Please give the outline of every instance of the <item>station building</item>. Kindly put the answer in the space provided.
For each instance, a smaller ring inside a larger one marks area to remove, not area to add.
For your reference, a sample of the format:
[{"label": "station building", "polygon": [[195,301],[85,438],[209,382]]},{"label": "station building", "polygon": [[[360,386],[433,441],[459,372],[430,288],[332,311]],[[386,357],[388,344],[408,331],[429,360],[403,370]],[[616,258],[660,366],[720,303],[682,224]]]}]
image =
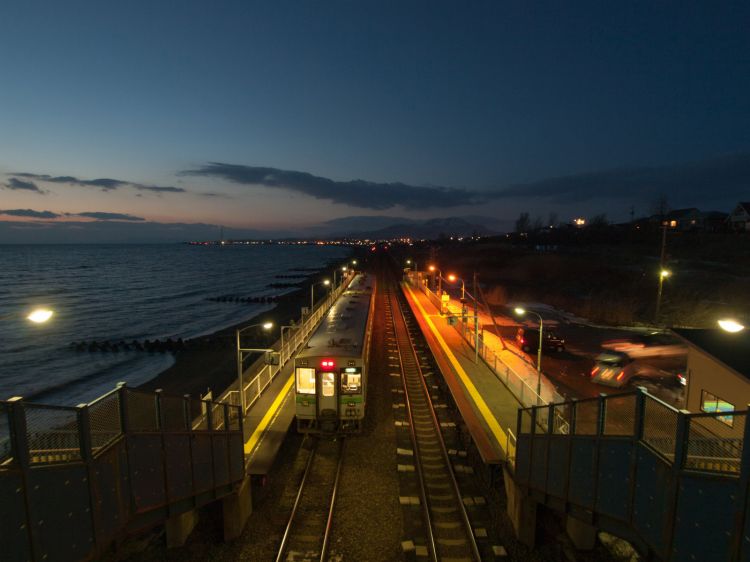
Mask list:
[{"label": "station building", "polygon": [[730,333],[720,329],[673,329],[688,345],[687,371],[688,379],[686,409],[693,413],[728,412],[726,416],[706,418],[702,425],[711,432],[722,437],[741,437],[744,430],[744,418],[732,416],[729,412],[736,410],[746,410],[750,404],[750,330],[746,329],[736,333]]}]

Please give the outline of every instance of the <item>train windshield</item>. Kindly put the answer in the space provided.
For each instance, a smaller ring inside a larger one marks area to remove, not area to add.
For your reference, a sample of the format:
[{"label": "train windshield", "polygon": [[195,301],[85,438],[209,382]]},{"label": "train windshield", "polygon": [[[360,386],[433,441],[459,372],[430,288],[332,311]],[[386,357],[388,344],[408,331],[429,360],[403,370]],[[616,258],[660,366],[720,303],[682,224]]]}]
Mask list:
[{"label": "train windshield", "polygon": [[341,392],[355,394],[361,392],[361,369],[357,368],[346,368],[341,374]]},{"label": "train windshield", "polygon": [[322,396],[327,397],[334,396],[335,392],[335,373],[329,372],[325,372],[321,374]]},{"label": "train windshield", "polygon": [[297,388],[297,393],[302,394],[315,394],[315,368],[302,368],[298,367],[296,370]]}]

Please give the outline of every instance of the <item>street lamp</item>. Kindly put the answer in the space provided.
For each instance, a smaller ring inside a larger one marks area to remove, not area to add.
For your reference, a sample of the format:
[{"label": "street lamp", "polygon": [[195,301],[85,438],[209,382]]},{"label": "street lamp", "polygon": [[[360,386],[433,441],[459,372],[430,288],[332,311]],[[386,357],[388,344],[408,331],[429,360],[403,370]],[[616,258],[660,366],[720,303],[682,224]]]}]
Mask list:
[{"label": "street lamp", "polygon": [[514,310],[516,314],[522,317],[528,313],[533,314],[539,318],[539,337],[537,357],[537,370],[538,374],[537,383],[537,396],[541,399],[541,361],[543,341],[543,320],[540,314],[533,311],[528,311],[521,307],[516,307]]},{"label": "street lamp", "polygon": [[671,271],[662,268],[659,272],[659,281],[657,297],[655,312],[654,322],[658,321],[659,314],[661,303],[664,279],[665,279],[671,275]]},{"label": "street lamp", "polygon": [[461,282],[461,295],[462,302],[465,298],[465,284],[463,279],[462,278],[458,278],[457,276],[453,274],[449,274],[447,279],[451,282],[455,282],[457,280]]},{"label": "street lamp", "polygon": [[[285,346],[284,337],[284,333],[285,329],[287,330],[296,329],[299,327],[296,325],[286,325],[280,327],[281,337],[281,352],[283,355]],[[283,359],[281,362],[283,363]],[[291,353],[288,354],[291,355]]]},{"label": "street lamp", "polygon": [[[442,291],[442,273],[440,269],[433,265],[428,266],[429,271],[433,274],[433,280],[434,280],[434,274],[436,270],[437,272],[437,280],[438,282],[437,293],[439,297]],[[434,281],[433,281],[433,285],[434,285]]]},{"label": "street lamp", "polygon": [[718,321],[718,325],[725,331],[732,333],[736,333],[741,331],[745,329],[744,325],[732,319],[722,319]]},{"label": "street lamp", "polygon": [[250,325],[236,330],[237,364],[237,369],[239,382],[240,400],[243,416],[245,412],[245,403],[243,377],[243,353],[246,352],[256,351],[249,349],[242,349],[240,339],[241,333],[249,329],[260,326],[266,331],[270,330],[273,326],[273,322],[266,322],[264,323],[259,323]]},{"label": "street lamp", "polygon": [[[314,307],[314,288],[316,285],[320,285],[329,286],[331,281],[327,279],[320,282],[315,283],[315,282],[311,284],[311,302],[310,313],[312,314]],[[334,274],[335,276],[335,272],[334,270]]]}]

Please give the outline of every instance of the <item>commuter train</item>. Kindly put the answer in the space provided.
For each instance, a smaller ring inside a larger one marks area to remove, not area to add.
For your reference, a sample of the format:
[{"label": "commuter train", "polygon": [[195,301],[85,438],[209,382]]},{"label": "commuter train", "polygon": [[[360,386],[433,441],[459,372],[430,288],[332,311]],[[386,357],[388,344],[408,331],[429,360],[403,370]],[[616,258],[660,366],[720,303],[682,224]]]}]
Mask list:
[{"label": "commuter train", "polygon": [[361,430],[366,408],[367,384],[367,366],[371,338],[374,302],[373,280],[363,273],[358,273],[347,288],[332,306],[304,347],[295,357],[295,405],[298,431],[304,433],[353,433]]}]

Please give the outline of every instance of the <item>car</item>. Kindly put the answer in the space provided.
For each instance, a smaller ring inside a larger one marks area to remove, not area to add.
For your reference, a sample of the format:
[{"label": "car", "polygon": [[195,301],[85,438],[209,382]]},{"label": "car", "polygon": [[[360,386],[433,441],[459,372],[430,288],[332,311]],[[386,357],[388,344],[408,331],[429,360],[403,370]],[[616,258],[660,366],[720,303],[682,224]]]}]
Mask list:
[{"label": "car", "polygon": [[620,388],[630,384],[636,385],[640,381],[657,382],[661,384],[680,387],[686,386],[687,382],[683,371],[672,369],[664,369],[640,360],[635,360],[626,353],[613,351],[608,351],[597,356],[591,374],[592,381],[599,384]]},{"label": "car", "polygon": [[603,349],[626,353],[632,358],[655,357],[674,357],[687,356],[687,346],[678,337],[665,332],[651,332],[651,333],[636,335],[630,338],[609,340],[602,343],[601,346]]},{"label": "car", "polygon": [[[539,330],[528,328],[518,328],[516,336],[516,343],[520,349],[527,353],[535,353],[538,351],[539,337]],[[565,350],[565,340],[561,338],[552,330],[543,330],[543,336],[542,351],[552,351],[561,352]]]}]

